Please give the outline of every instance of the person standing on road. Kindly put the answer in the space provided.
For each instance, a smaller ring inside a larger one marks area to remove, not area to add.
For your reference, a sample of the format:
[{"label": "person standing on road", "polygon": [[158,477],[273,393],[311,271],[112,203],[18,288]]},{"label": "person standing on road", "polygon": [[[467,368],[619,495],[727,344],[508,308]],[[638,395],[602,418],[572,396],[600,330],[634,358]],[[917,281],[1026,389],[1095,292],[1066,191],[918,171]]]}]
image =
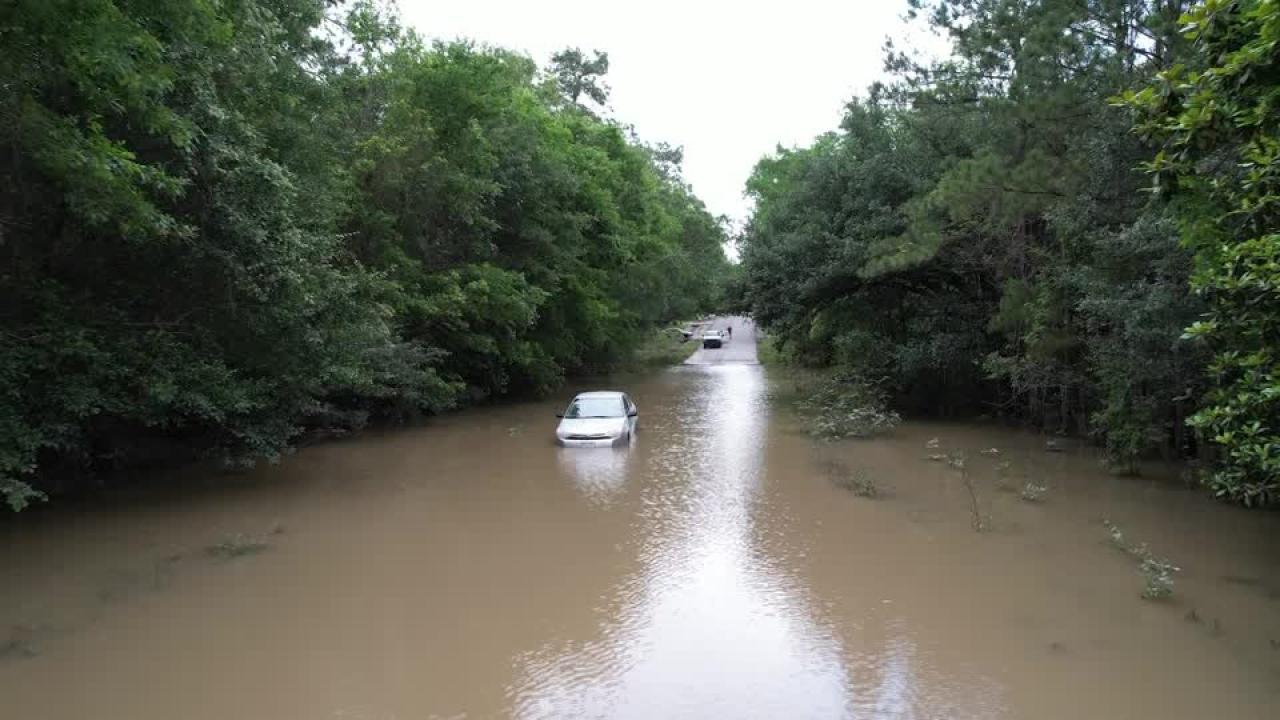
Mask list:
[{"label": "person standing on road", "polygon": [[727,332],[729,339],[732,339],[732,326],[730,325],[728,326],[727,327]]}]

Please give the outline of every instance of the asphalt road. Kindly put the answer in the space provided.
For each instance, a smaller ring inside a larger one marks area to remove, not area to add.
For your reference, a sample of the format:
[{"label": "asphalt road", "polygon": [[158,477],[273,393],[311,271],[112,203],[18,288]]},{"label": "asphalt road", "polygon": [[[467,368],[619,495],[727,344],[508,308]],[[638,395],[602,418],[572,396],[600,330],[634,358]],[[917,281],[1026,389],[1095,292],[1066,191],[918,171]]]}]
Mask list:
[{"label": "asphalt road", "polygon": [[754,323],[747,318],[739,316],[715,317],[709,325],[703,327],[700,332],[711,330],[724,330],[732,326],[733,334],[732,339],[727,341],[722,348],[714,349],[700,348],[683,364],[690,365],[736,364],[758,364]]}]

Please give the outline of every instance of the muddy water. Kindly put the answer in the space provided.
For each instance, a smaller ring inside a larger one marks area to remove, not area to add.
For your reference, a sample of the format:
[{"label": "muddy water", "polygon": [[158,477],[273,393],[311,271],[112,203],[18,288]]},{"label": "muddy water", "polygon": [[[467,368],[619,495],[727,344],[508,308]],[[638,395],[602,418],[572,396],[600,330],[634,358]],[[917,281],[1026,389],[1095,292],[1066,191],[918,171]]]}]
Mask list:
[{"label": "muddy water", "polygon": [[[549,443],[556,402],[461,412],[423,428],[376,434],[314,448],[228,484],[175,473],[176,489],[30,515],[0,526],[0,707],[13,718],[328,718],[384,720],[411,718],[1275,718],[1280,712],[1280,517],[1225,508],[1170,482],[1109,478],[1086,450],[1046,453],[1042,438],[980,426],[909,424],[882,440],[818,446],[805,437],[757,365],[678,368],[640,379],[619,380],[641,407],[641,433],[630,450],[559,451]],[[1134,559],[1108,544],[1103,517],[1181,568],[1172,599],[1154,603],[1139,598],[1144,582]],[[964,449],[986,532],[974,532],[970,495],[956,472],[926,455]],[[867,500],[833,484],[831,474],[857,471],[875,484],[880,496]],[[1025,501],[1017,491],[1027,479],[1048,488],[1038,502]]]}]

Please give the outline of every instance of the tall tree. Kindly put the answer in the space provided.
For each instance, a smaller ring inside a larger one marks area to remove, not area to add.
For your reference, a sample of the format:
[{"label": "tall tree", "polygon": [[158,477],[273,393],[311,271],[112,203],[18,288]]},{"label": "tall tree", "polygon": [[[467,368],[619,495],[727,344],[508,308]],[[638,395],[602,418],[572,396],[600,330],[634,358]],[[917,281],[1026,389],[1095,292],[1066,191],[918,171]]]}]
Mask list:
[{"label": "tall tree", "polygon": [[558,89],[571,103],[578,104],[581,98],[589,99],[602,106],[607,103],[610,88],[603,80],[609,69],[608,53],[593,50],[590,59],[580,48],[567,48],[554,54],[551,59],[550,70],[556,80]]},{"label": "tall tree", "polygon": [[1159,73],[1149,87],[1125,94],[1123,101],[1140,112],[1139,132],[1159,144],[1159,150],[1146,166],[1156,181],[1156,188],[1178,200],[1185,244],[1195,252],[1194,288],[1209,304],[1208,313],[1187,330],[1187,336],[1206,344],[1213,352],[1205,405],[1191,420],[1221,451],[1221,464],[1210,481],[1217,494],[1252,505],[1280,502],[1280,110],[1280,3],[1275,0],[1207,0],[1180,20],[1194,49],[1189,61]]},{"label": "tall tree", "polygon": [[952,56],[925,64],[891,48],[887,61],[898,77],[850,105],[841,129],[806,148],[785,150],[762,160],[748,186],[757,204],[743,244],[747,300],[758,317],[803,358],[843,366],[882,384],[901,407],[918,412],[997,412],[1053,431],[1090,434],[1105,444],[1117,469],[1134,471],[1137,457],[1158,448],[1187,453],[1194,443],[1183,424],[1194,408],[1202,351],[1178,339],[1202,305],[1189,291],[1190,254],[1179,245],[1175,216],[1162,200],[1141,192],[1146,179],[1133,169],[1151,151],[1106,98],[1177,60],[1185,45],[1175,31],[1180,2],[1036,0],[941,0],[913,5],[952,40]]},{"label": "tall tree", "polygon": [[[724,267],[723,231],[663,160],[619,126],[567,103],[546,74],[524,55],[462,43],[429,45],[370,0],[336,6],[324,0],[126,2],[122,0],[18,0],[0,6],[0,197],[0,495],[16,508],[86,471],[202,457],[238,464],[279,457],[308,429],[356,429],[373,418],[398,418],[502,393],[546,391],[569,373],[618,361],[650,326],[708,308],[713,299],[704,278]],[[578,96],[604,102],[605,56],[581,61]]]}]

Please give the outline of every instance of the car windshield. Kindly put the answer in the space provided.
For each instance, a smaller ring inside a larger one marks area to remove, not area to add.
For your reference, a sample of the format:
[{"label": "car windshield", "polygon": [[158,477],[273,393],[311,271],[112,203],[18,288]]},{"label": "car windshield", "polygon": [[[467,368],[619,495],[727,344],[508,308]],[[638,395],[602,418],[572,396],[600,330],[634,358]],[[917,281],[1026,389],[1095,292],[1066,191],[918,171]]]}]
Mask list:
[{"label": "car windshield", "polygon": [[626,413],[622,399],[616,396],[593,396],[575,398],[564,413],[565,418],[575,419],[582,418],[610,418],[625,417]]}]

